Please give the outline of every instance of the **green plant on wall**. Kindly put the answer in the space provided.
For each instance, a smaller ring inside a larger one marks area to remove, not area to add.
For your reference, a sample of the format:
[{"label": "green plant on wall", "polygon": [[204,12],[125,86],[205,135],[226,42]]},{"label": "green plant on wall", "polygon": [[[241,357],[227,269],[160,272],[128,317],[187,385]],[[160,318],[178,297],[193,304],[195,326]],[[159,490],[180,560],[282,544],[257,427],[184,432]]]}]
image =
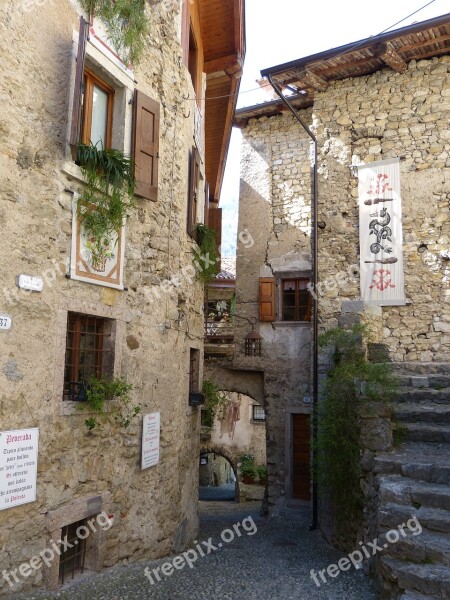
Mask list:
[{"label": "green plant on wall", "polygon": [[82,0],[83,7],[89,14],[93,14],[100,19],[106,24],[108,31],[108,36],[115,49],[125,64],[137,64],[143,53],[145,36],[149,30],[149,23],[148,18],[145,12],[145,0]]},{"label": "green plant on wall", "polygon": [[[89,410],[94,412],[104,418],[111,418],[123,427],[128,428],[131,423],[132,419],[141,413],[141,404],[133,405],[130,394],[133,386],[127,383],[122,379],[118,378],[109,379],[104,377],[98,378],[92,377],[89,381],[86,387],[86,405],[81,405],[80,410]],[[89,431],[100,425],[100,421],[98,416],[92,416],[85,420],[85,425]]]},{"label": "green plant on wall", "polygon": [[86,186],[78,201],[78,207],[87,241],[87,245],[93,257],[94,261],[113,252],[113,248],[117,241],[117,235],[130,213],[135,204],[134,192],[135,188],[134,169],[132,161],[121,152],[113,149],[99,149],[93,145],[78,144],[77,153],[77,163],[81,169],[86,181]]},{"label": "green plant on wall", "polygon": [[194,264],[196,268],[196,276],[198,280],[206,284],[216,277],[217,271],[218,255],[217,251],[216,236],[215,232],[204,224],[197,224],[196,229],[196,237],[198,249],[194,247]]},{"label": "green plant on wall", "polygon": [[219,391],[219,390],[212,380],[207,379],[203,381],[202,390],[205,397],[205,401],[202,410],[203,417],[202,418],[202,423],[207,427],[213,427],[214,419],[219,410],[228,403],[228,399],[225,393]]},{"label": "green plant on wall", "polygon": [[[386,364],[367,363],[362,346],[362,338],[367,335],[367,328],[361,325],[355,325],[349,331],[339,328],[331,329],[320,336],[318,345],[334,347],[333,365],[324,386],[323,395],[320,401],[315,465],[316,473],[322,495],[328,495],[335,514],[336,538],[338,542],[341,533],[343,539],[348,537],[349,530],[356,530],[362,518],[362,509],[363,497],[360,484],[361,466],[360,432],[358,417],[358,408],[363,401],[387,401],[396,387],[395,380]],[[363,388],[365,395],[360,395]]]}]

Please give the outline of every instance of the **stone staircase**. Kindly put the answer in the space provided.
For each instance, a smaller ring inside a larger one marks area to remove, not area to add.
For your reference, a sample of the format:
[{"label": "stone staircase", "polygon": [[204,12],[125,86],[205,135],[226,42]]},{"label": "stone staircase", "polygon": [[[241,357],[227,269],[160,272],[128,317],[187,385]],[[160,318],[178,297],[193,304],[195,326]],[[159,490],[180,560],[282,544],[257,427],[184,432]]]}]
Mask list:
[{"label": "stone staircase", "polygon": [[[403,600],[421,600],[427,598],[450,598],[450,364],[398,363],[393,366],[401,386],[394,405],[393,417],[396,443],[393,452],[378,455],[374,461],[379,485],[379,501],[378,526],[381,533],[380,544],[385,549],[377,558],[381,579],[382,597]],[[396,530],[400,539],[396,542],[391,542],[396,536],[387,532]],[[405,536],[397,529],[404,523]]]}]

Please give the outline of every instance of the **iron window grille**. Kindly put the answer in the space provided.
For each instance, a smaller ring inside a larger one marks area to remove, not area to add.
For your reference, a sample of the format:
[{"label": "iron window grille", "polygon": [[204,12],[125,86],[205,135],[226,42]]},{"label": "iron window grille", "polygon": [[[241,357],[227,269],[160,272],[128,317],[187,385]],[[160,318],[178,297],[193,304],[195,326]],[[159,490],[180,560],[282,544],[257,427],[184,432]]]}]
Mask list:
[{"label": "iron window grille", "polygon": [[259,421],[257,422],[265,421],[266,419],[265,411],[264,410],[261,406],[257,405],[252,405],[252,417],[253,421]]},{"label": "iron window grille", "polygon": [[105,371],[104,366],[108,362],[110,350],[105,342],[107,326],[107,319],[76,313],[69,313],[67,325],[65,363],[63,400],[80,401],[86,400],[86,387],[92,377],[100,378]]},{"label": "iron window grille", "polygon": [[77,534],[78,528],[82,526],[86,527],[86,520],[82,520],[63,527],[61,536],[63,550],[60,557],[59,568],[59,581],[62,586],[68,576],[74,578],[76,574],[83,573],[84,569],[86,550],[86,539],[81,539]]}]

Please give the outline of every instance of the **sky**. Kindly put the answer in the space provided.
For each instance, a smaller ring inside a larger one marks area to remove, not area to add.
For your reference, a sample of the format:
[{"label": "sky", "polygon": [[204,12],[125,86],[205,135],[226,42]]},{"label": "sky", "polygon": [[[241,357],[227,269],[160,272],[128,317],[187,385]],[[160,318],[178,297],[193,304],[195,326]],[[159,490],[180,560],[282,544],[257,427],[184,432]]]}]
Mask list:
[{"label": "sky", "polygon": [[[268,98],[262,90],[249,91],[259,87],[255,80],[260,78],[260,70],[376,35],[387,29],[392,30],[450,12],[449,0],[379,0],[372,2],[361,0],[316,0],[312,2],[297,0],[246,0],[246,55],[237,108],[259,103]],[[223,212],[222,256],[234,256],[237,230],[237,208],[239,192],[239,171],[240,131],[234,128],[231,140],[221,197]],[[427,4],[425,8],[393,27],[391,26]]]}]

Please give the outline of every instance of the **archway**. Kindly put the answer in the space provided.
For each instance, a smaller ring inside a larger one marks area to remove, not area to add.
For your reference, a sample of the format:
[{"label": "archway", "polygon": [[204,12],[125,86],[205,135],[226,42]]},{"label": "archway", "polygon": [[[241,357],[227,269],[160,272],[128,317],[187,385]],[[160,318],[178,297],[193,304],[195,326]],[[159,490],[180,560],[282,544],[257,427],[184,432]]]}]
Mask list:
[{"label": "archway", "polygon": [[200,451],[199,482],[199,500],[233,500],[238,503],[240,499],[240,493],[238,476],[237,463],[233,456],[225,450],[212,445],[204,445]]}]

